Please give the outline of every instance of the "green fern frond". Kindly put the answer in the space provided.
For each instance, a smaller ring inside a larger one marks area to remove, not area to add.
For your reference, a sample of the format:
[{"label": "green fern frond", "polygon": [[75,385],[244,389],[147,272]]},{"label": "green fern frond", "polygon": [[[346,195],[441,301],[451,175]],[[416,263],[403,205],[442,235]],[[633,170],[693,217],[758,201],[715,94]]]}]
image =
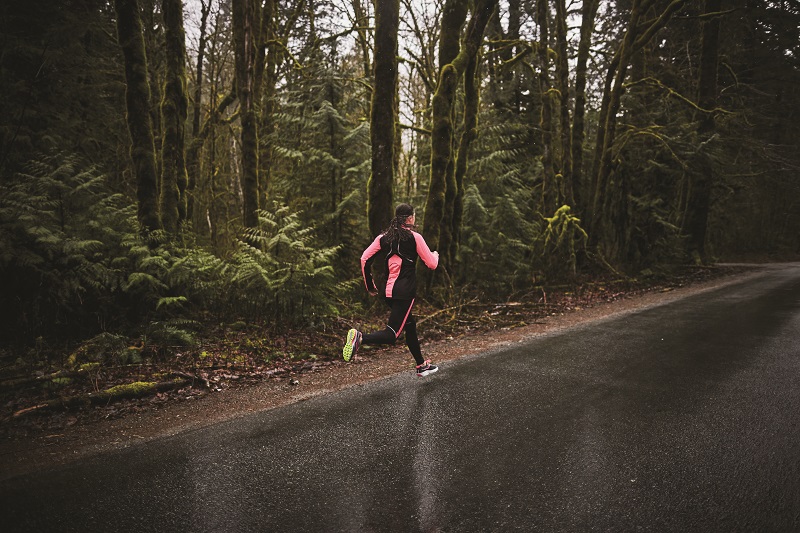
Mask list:
[{"label": "green fern frond", "polygon": [[178,307],[182,307],[182,304],[186,303],[189,300],[184,296],[176,296],[174,297],[163,297],[159,299],[156,308],[157,310],[163,307],[168,308]]}]

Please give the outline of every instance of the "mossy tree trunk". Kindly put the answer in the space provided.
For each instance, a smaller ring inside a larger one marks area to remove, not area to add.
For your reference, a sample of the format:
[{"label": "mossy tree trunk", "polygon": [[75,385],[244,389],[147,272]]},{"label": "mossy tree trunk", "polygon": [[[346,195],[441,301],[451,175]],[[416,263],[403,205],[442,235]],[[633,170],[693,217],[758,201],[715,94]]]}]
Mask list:
[{"label": "mossy tree trunk", "polygon": [[569,101],[570,97],[568,49],[567,44],[567,17],[565,0],[555,0],[556,10],[556,40],[557,46],[556,81],[559,95],[560,137],[559,149],[560,163],[559,173],[562,177],[556,181],[562,188],[563,201],[574,207],[574,197],[572,171],[571,131]]},{"label": "mossy tree trunk", "polygon": [[376,13],[374,67],[374,88],[370,116],[371,158],[371,175],[368,182],[368,197],[367,214],[370,233],[374,237],[387,227],[392,216],[395,150],[396,110],[395,101],[397,81],[397,56],[399,17],[399,0],[376,0],[375,7]]},{"label": "mossy tree trunk", "polygon": [[188,113],[188,104],[186,92],[186,83],[185,60],[186,55],[182,0],[163,0],[162,5],[165,33],[167,70],[161,108],[163,129],[162,156],[161,203],[162,222],[166,230],[173,234],[177,233],[180,222],[185,221],[187,216],[186,190],[188,181],[185,156],[185,129]]},{"label": "mossy tree trunk", "polygon": [[[463,177],[466,173],[469,145],[476,132],[468,126],[476,124],[476,117],[469,116],[477,107],[477,89],[473,86],[478,54],[482,45],[484,33],[497,5],[497,0],[478,0],[475,4],[463,41],[463,46],[458,45],[462,26],[465,21],[468,7],[466,2],[448,2],[443,13],[440,49],[440,71],[439,80],[433,100],[433,121],[431,147],[431,177],[425,216],[425,237],[432,246],[439,248],[445,269],[450,267],[454,258],[460,229],[461,219],[459,191],[463,198]],[[456,147],[454,118],[455,114],[456,90],[462,76],[469,87],[465,91],[473,91],[465,101],[465,136]],[[457,175],[456,167],[461,166],[463,174]],[[453,154],[456,149],[464,151]]]},{"label": "mossy tree trunk", "polygon": [[[714,134],[716,129],[713,109],[717,107],[717,81],[719,53],[720,17],[715,15],[721,11],[721,0],[705,0],[705,13],[709,17],[703,24],[702,46],[699,69],[698,92],[698,102],[702,115],[699,119],[698,139],[704,146]],[[689,196],[684,231],[688,237],[688,253],[698,265],[707,261],[706,238],[714,177],[712,161],[705,151],[698,154],[699,162],[697,172],[693,174]]]},{"label": "mossy tree trunk", "polygon": [[131,155],[137,188],[137,214],[139,222],[145,231],[161,229],[161,222],[158,209],[158,179],[152,125],[150,111],[150,91],[147,79],[147,62],[140,15],[137,0],[115,0],[118,40],[123,53],[125,66],[127,122],[131,139]]},{"label": "mossy tree trunk", "polygon": [[138,0],[140,13],[148,67],[148,83],[151,91],[150,100],[150,110],[154,141],[154,147],[156,155],[156,167],[160,190],[160,179],[162,172],[162,161],[160,157],[163,139],[163,128],[161,116],[162,91],[166,69],[165,62],[165,44],[163,22],[163,18],[156,0]]},{"label": "mossy tree trunk", "polygon": [[575,95],[571,145],[572,153],[572,180],[573,200],[579,215],[586,212],[583,182],[583,162],[585,131],[587,68],[596,14],[599,6],[599,0],[586,0],[583,5],[579,44],[575,72]]},{"label": "mossy tree trunk", "polygon": [[463,50],[464,58],[460,53],[455,62],[459,70],[464,62],[464,127],[458,146],[455,169],[455,193],[451,219],[445,219],[450,229],[450,241],[444,244],[449,246],[444,250],[451,265],[455,262],[459,244],[463,214],[464,182],[468,167],[470,145],[477,136],[480,94],[479,90],[480,84],[478,77],[480,52],[484,34],[489,21],[496,14],[497,0],[476,2],[476,10],[468,26]]},{"label": "mossy tree trunk", "polygon": [[241,170],[240,179],[243,201],[242,209],[244,226],[249,228],[256,227],[258,223],[259,195],[259,181],[257,100],[256,87],[257,83],[256,68],[257,47],[259,42],[260,18],[260,7],[257,0],[232,0],[232,15],[235,64],[235,73],[241,130]]},{"label": "mossy tree trunk", "polygon": [[439,249],[441,266],[446,270],[451,266],[448,254],[449,245],[452,240],[452,228],[450,224],[456,192],[454,151],[455,136],[455,95],[461,73],[451,65],[460,52],[460,42],[462,30],[468,14],[468,2],[464,0],[449,0],[443,8],[439,46],[439,82],[433,98],[433,122],[431,146],[431,175],[425,214],[425,236],[429,246]]},{"label": "mossy tree trunk", "polygon": [[539,29],[539,40],[537,50],[540,70],[538,79],[542,105],[540,119],[540,124],[542,135],[542,180],[541,203],[541,214],[546,217],[555,212],[559,201],[558,186],[556,182],[553,159],[553,117],[551,86],[549,71],[549,32],[548,25],[549,15],[548,0],[537,0],[537,22]]},{"label": "mossy tree trunk", "polygon": [[369,18],[365,7],[362,0],[352,0],[351,4],[354,12],[356,31],[356,42],[360,53],[360,57],[363,71],[363,75],[365,79],[369,78],[372,71],[369,49],[370,49],[368,36]]},{"label": "mossy tree trunk", "polygon": [[[498,9],[490,20],[486,30],[488,54],[492,59],[487,62],[487,79],[485,96],[491,103],[495,109],[516,114],[520,114],[521,98],[521,90],[520,77],[514,73],[514,69],[508,67],[512,60],[521,50],[520,32],[522,19],[522,9],[521,0],[507,0],[505,15],[502,20]],[[507,29],[503,27],[504,22]]]},{"label": "mossy tree trunk", "polygon": [[[211,6],[211,0],[201,0],[201,15],[198,42],[198,49],[195,74],[192,116],[192,144],[196,141],[200,135],[201,127],[202,93],[204,78],[204,66],[207,38],[208,19]],[[194,195],[200,171],[200,154],[198,149],[192,153],[191,149],[187,161],[187,172],[188,176],[186,200],[187,204],[187,220],[193,221],[195,201]]]},{"label": "mossy tree trunk", "polygon": [[470,58],[464,76],[464,126],[458,148],[455,170],[455,194],[452,217],[450,227],[451,239],[447,253],[447,259],[451,264],[455,261],[460,243],[461,229],[463,214],[463,201],[465,190],[464,181],[468,167],[469,148],[472,142],[477,136],[477,131],[479,100],[479,81],[477,77],[480,53]]},{"label": "mossy tree trunk", "polygon": [[263,44],[260,48],[256,70],[259,78],[264,81],[258,92],[263,95],[259,129],[261,145],[259,157],[261,176],[259,197],[266,197],[271,180],[274,143],[275,121],[274,115],[277,80],[277,69],[279,49],[274,25],[276,0],[265,0],[263,6],[261,31]]}]

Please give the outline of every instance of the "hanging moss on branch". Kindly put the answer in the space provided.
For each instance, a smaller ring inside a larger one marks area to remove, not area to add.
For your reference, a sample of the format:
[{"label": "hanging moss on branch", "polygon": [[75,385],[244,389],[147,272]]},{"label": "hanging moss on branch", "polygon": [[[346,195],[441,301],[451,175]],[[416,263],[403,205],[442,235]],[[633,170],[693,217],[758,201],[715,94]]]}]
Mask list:
[{"label": "hanging moss on branch", "polygon": [[552,217],[543,217],[546,224],[542,237],[543,241],[540,254],[540,258],[545,267],[545,272],[553,272],[564,271],[566,265],[572,274],[576,274],[577,268],[577,251],[585,248],[588,238],[586,231],[582,228],[580,219],[572,214],[570,205],[563,205],[557,209]]}]

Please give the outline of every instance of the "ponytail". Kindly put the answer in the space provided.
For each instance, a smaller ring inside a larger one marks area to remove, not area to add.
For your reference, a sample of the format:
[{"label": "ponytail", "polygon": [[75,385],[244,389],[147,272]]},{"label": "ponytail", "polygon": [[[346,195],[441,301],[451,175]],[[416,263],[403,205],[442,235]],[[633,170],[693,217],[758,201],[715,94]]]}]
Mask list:
[{"label": "ponytail", "polygon": [[383,232],[391,246],[401,241],[414,238],[411,232],[417,227],[407,224],[408,218],[414,215],[414,207],[408,204],[399,204],[395,211],[395,216],[391,221],[388,228]]}]

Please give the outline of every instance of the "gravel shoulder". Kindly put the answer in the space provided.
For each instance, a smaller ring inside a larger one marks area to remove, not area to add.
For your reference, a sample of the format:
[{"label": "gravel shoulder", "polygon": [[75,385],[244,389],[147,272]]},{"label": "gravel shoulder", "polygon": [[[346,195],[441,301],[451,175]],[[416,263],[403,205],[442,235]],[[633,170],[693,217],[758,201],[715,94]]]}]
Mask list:
[{"label": "gravel shoulder", "polygon": [[[77,424],[53,431],[42,431],[20,436],[4,437],[0,444],[0,480],[66,464],[74,460],[203,427],[238,417],[290,404],[350,387],[357,386],[403,372],[412,372],[411,360],[402,345],[387,349],[368,351],[349,364],[337,361],[301,374],[280,379],[271,379],[255,385],[230,388],[200,397],[190,397],[180,402],[169,402],[119,418],[99,420],[84,424]],[[647,292],[546,317],[532,324],[498,331],[466,334],[423,344],[423,352],[446,372],[448,361],[560,331],[577,326],[663,304],[692,295],[713,290],[760,274],[767,264],[732,275],[658,292]]]}]

